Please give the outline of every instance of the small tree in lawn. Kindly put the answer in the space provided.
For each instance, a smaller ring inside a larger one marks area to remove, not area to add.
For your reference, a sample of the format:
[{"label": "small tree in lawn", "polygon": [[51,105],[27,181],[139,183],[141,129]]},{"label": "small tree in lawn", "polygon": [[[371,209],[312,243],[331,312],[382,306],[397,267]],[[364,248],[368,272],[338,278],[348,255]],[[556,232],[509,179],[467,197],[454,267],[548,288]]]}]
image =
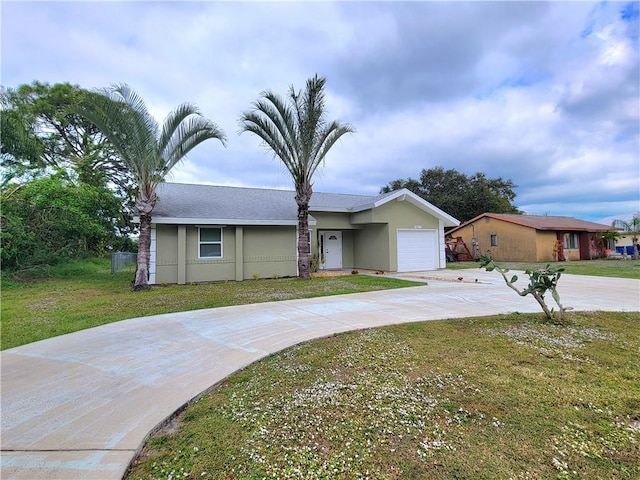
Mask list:
[{"label": "small tree in lawn", "polygon": [[[564,312],[573,308],[565,307],[561,304],[559,294],[557,290],[557,285],[562,273],[565,269],[561,267],[556,267],[549,264],[545,268],[533,269],[528,269],[524,271],[529,277],[529,284],[525,289],[520,290],[514,285],[518,278],[515,274],[510,278],[506,277],[509,269],[502,267],[494,262],[489,252],[480,258],[480,268],[484,268],[488,272],[495,270],[501,274],[507,286],[513,290],[521,296],[525,296],[531,294],[539,304],[544,312],[548,320],[555,322],[562,322]],[[555,311],[546,304],[544,297],[547,292],[551,292],[551,295],[558,307],[558,311]]]},{"label": "small tree in lawn", "polygon": [[161,128],[148,111],[141,97],[125,84],[115,86],[100,93],[91,92],[78,107],[78,112],[95,124],[112,145],[119,155],[120,160],[131,173],[137,186],[135,205],[140,221],[139,247],[137,257],[137,266],[133,287],[134,291],[148,288],[149,274],[152,212],[158,199],[156,192],[158,186],[165,178],[173,167],[179,163],[192,149],[208,139],[219,139],[225,146],[226,138],[224,132],[215,124],[201,115],[198,109],[193,105],[186,103],[180,105],[167,116]]},{"label": "small tree in lawn", "polygon": [[327,79],[316,76],[307,80],[305,92],[297,92],[292,85],[286,100],[270,91],[263,92],[260,99],[252,104],[253,109],[240,115],[241,132],[251,132],[258,136],[269,150],[281,160],[291,175],[296,191],[295,199],[298,207],[298,271],[301,278],[310,278],[310,268],[308,216],[309,204],[313,191],[312,177],[331,148],[341,136],[354,131],[350,125],[327,121],[324,100],[324,86]]}]

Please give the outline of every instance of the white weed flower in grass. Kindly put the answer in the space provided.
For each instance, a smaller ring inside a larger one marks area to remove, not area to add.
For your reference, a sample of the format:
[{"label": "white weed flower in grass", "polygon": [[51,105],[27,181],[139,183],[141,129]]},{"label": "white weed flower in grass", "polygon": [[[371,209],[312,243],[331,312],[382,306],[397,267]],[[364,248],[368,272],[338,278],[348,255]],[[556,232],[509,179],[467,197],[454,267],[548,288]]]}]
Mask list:
[{"label": "white weed flower in grass", "polygon": [[515,344],[532,348],[549,357],[559,357],[565,360],[580,362],[590,362],[590,359],[578,356],[574,352],[584,347],[586,343],[596,340],[602,340],[609,341],[615,339],[615,335],[601,332],[593,328],[586,328],[568,327],[550,324],[521,324],[513,326],[509,326],[505,328],[491,329],[486,332],[493,336],[505,336],[511,339]]},{"label": "white weed flower in grass", "polygon": [[[479,390],[459,374],[449,373],[411,379],[407,376],[408,369],[419,362],[410,347],[391,334],[380,330],[369,330],[353,336],[346,347],[335,353],[335,363],[322,370],[305,386],[295,389],[268,390],[274,385],[249,390],[241,388],[233,394],[225,414],[251,432],[251,439],[243,448],[247,458],[259,465],[269,478],[289,479],[380,478],[385,472],[377,471],[374,459],[381,453],[394,453],[399,443],[414,443],[418,458],[425,458],[437,450],[455,450],[454,438],[450,431],[462,423],[442,420],[449,412],[440,406],[444,394],[449,392],[473,394]],[[290,350],[282,361],[297,365],[296,351]],[[481,413],[464,411],[475,421],[484,417]],[[288,372],[276,362],[274,371]],[[241,473],[252,467],[239,466],[237,470]]]}]

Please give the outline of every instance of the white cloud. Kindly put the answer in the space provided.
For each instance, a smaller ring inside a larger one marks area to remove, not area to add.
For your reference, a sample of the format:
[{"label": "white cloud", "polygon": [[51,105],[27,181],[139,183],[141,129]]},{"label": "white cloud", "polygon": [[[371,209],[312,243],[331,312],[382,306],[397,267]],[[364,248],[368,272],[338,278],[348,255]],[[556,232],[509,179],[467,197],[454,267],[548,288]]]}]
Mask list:
[{"label": "white cloud", "polygon": [[12,86],[37,80],[53,83],[67,81],[90,89],[124,81],[139,91],[159,121],[181,102],[192,101],[225,130],[230,140],[227,150],[214,141],[195,150],[174,174],[174,181],[290,188],[290,181],[282,166],[261,148],[257,139],[248,134],[237,136],[239,115],[267,88],[286,95],[290,84],[302,89],[307,78],[317,73],[328,77],[326,97],[330,117],[353,124],[358,133],[345,136],[329,154],[325,167],[316,181],[316,190],[372,194],[394,178],[418,177],[421,169],[440,165],[470,174],[478,171],[512,180],[518,185],[516,203],[530,213],[551,212],[590,219],[636,210],[640,199],[640,68],[638,18],[622,18],[623,3],[553,2],[313,2],[309,3],[213,2],[22,2],[2,4],[2,84]]}]

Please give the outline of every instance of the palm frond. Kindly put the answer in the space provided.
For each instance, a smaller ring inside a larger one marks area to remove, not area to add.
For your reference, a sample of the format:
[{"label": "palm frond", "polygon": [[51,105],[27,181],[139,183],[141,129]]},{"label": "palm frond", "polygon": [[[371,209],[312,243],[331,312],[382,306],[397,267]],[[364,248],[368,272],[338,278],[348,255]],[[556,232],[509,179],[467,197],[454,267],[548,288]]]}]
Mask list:
[{"label": "palm frond", "polygon": [[260,101],[256,104],[260,106],[259,110],[263,111],[274,124],[282,136],[284,143],[288,148],[291,158],[294,159],[298,156],[299,140],[296,134],[296,125],[291,108],[277,95],[272,92],[265,92],[264,98],[268,103]]},{"label": "palm frond", "polygon": [[241,132],[248,131],[257,135],[285,165],[292,175],[297,175],[296,171],[298,151],[298,140],[295,128],[295,122],[291,110],[279,96],[267,91],[262,94],[263,98],[255,102],[252,110],[241,115]]},{"label": "palm frond", "polygon": [[295,161],[291,156],[288,147],[283,141],[276,126],[268,120],[254,112],[248,112],[243,115],[243,130],[249,132],[253,133],[257,136],[271,149],[275,156],[279,157],[291,174],[294,175]]},{"label": "palm frond", "polygon": [[140,118],[145,124],[155,140],[158,136],[158,123],[149,112],[142,97],[130,87],[126,84],[117,84],[106,90],[108,96],[115,101],[121,101],[130,106],[133,110],[139,114]]},{"label": "palm frond", "polygon": [[629,233],[640,233],[640,215],[635,215],[628,221],[620,219],[613,220],[612,227],[621,228],[624,232]]},{"label": "palm frond", "polygon": [[226,136],[222,130],[213,122],[199,115],[192,114],[177,125],[173,131],[164,150],[160,151],[164,161],[164,168],[168,171],[172,169],[175,165],[185,158],[188,153],[194,148],[209,139],[219,139],[223,145],[226,145]]},{"label": "palm frond", "polygon": [[316,170],[323,162],[329,151],[338,140],[344,135],[348,133],[354,133],[355,129],[349,124],[341,124],[336,121],[333,121],[318,133],[317,142],[315,143],[312,155],[313,161],[309,168],[310,176],[314,174]]},{"label": "palm frond", "polygon": [[329,150],[341,136],[355,130],[349,125],[342,125],[335,121],[327,125],[324,97],[325,78],[317,75],[307,80],[305,91],[297,91],[290,85],[286,101],[269,91],[263,92],[259,100],[252,104],[253,110],[243,113],[240,120],[241,126],[241,133],[245,131],[252,132],[260,138],[268,149],[281,160],[291,175],[296,189],[305,189],[311,185],[311,178],[326,156]]}]

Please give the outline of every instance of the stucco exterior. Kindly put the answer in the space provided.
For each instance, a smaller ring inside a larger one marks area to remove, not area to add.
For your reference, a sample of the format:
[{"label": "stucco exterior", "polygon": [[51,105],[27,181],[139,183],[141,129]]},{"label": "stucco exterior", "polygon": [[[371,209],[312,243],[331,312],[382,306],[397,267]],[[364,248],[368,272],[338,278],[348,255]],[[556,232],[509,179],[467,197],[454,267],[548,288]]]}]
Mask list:
[{"label": "stucco exterior", "polygon": [[569,217],[556,217],[517,215],[483,214],[453,229],[447,234],[453,238],[460,236],[471,251],[474,258],[489,252],[496,261],[525,262],[552,262],[562,260],[568,261],[595,258],[602,254],[597,238],[597,233],[608,230],[605,226],[582,221]]},{"label": "stucco exterior", "polygon": [[[268,278],[276,276],[295,276],[297,272],[297,262],[296,249],[297,239],[295,227],[281,226],[233,226],[221,227],[223,235],[222,246],[223,254],[221,258],[198,258],[198,227],[181,225],[156,225],[156,256],[155,284],[221,281],[252,279],[256,275],[261,278]],[[236,252],[243,252],[240,256]]]},{"label": "stucco exterior", "polygon": [[[232,218],[233,210],[245,191],[247,196],[260,197],[261,191],[257,189],[234,189],[230,187],[192,186],[178,184],[176,188],[166,186],[159,196],[164,203],[152,225],[152,251],[150,284],[222,281],[297,276],[297,227],[295,203],[291,204],[282,198],[291,192],[266,191],[268,199],[263,202],[266,212],[261,219],[260,202],[238,207],[246,218]],[[310,253],[324,266],[323,242],[328,238],[342,247],[340,253],[332,253],[333,268],[396,271],[398,267],[398,231],[411,229],[432,231],[437,245],[427,244],[424,248],[431,248],[437,261],[436,268],[445,268],[444,225],[455,225],[458,221],[406,190],[377,197],[319,194],[319,205],[310,205]],[[221,220],[210,217],[209,211],[201,204],[208,201],[209,195],[218,196],[211,210],[225,217]],[[191,190],[202,200],[184,199]],[[233,196],[226,205],[221,192]]]},{"label": "stucco exterior", "polygon": [[[318,235],[324,231],[342,231],[343,241],[343,268],[357,268],[371,270],[396,271],[398,266],[397,261],[397,231],[401,229],[427,229],[437,231],[440,227],[440,223],[437,218],[427,215],[416,206],[406,201],[398,201],[385,204],[377,208],[351,214],[318,212],[310,211],[316,220],[316,230]],[[316,235],[314,246],[312,253],[318,254],[318,236]],[[438,247],[440,257],[440,247],[444,248],[443,235]],[[441,264],[441,268],[447,265]]]}]

